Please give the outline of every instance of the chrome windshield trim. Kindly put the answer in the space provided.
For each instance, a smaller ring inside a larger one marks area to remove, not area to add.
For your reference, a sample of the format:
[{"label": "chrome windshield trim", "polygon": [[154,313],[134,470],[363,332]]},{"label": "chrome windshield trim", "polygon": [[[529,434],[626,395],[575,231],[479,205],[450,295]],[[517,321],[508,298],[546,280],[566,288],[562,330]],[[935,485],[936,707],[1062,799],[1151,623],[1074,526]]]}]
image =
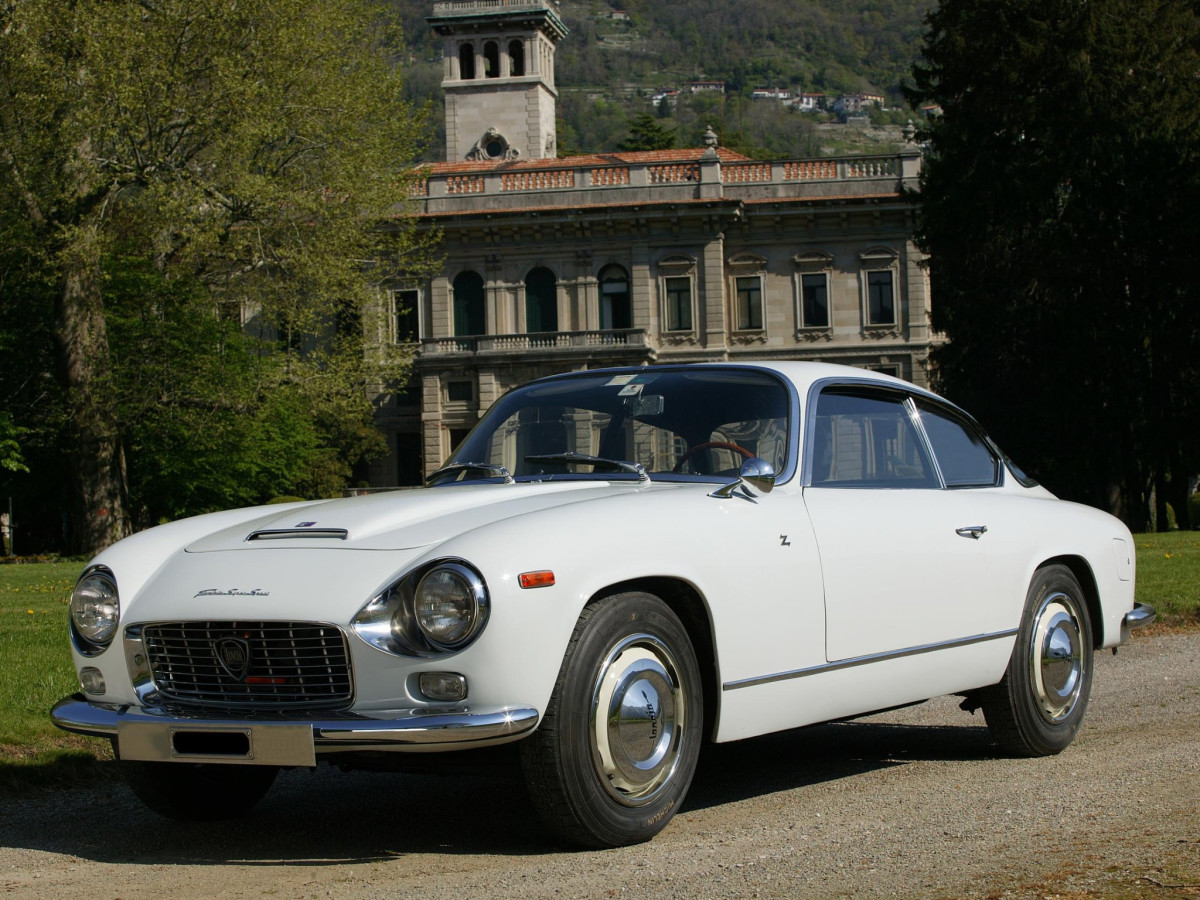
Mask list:
[{"label": "chrome windshield trim", "polygon": [[725,682],[722,686],[723,692],[770,683],[822,674],[869,664],[920,655],[947,649],[953,649],[991,641],[1014,637],[1018,630],[1014,628],[999,632],[977,635],[949,641],[906,648],[842,660],[785,672]]}]

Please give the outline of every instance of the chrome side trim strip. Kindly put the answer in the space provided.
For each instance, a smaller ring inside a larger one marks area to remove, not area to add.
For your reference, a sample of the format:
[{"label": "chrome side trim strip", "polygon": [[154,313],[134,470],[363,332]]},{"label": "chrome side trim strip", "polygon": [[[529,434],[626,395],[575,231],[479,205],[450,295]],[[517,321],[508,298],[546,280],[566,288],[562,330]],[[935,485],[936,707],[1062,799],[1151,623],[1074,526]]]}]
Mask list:
[{"label": "chrome side trim strip", "polygon": [[722,691],[728,691],[786,680],[817,675],[854,667],[967,646],[975,644],[1014,637],[1019,629],[1013,628],[998,632],[972,636],[939,643],[923,645],[847,659],[791,671],[726,682],[722,686]]}]

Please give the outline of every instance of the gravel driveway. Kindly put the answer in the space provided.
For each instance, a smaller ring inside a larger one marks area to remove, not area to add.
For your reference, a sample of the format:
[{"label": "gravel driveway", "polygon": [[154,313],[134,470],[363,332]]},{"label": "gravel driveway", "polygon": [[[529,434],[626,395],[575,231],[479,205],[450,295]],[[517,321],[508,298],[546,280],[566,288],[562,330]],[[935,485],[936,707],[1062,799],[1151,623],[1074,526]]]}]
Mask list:
[{"label": "gravel driveway", "polygon": [[648,845],[602,852],[566,853],[549,844],[515,779],[475,776],[453,778],[298,772],[284,773],[265,802],[243,821],[209,826],[172,824],[140,808],[119,782],[0,800],[0,892],[12,897],[161,898],[475,898],[749,898],[1177,898],[1200,897],[1200,633],[1139,635],[1117,658],[1099,654],[1091,707],[1077,741],[1059,757],[1035,760],[997,758],[981,718],[962,713],[953,697],[851,723],[833,724],[707,749],[686,805],[666,831]]}]

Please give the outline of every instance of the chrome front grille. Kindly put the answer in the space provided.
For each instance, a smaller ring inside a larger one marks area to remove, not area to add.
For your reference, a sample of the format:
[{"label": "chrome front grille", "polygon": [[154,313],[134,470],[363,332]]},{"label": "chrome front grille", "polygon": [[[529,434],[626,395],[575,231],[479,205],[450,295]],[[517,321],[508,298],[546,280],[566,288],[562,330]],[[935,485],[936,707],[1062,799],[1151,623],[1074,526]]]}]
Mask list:
[{"label": "chrome front grille", "polygon": [[144,645],[155,687],[164,699],[187,705],[284,709],[298,707],[337,707],[349,704],[353,691],[349,654],[343,632],[333,625],[316,623],[224,621],[220,622],[151,623],[143,628]]}]

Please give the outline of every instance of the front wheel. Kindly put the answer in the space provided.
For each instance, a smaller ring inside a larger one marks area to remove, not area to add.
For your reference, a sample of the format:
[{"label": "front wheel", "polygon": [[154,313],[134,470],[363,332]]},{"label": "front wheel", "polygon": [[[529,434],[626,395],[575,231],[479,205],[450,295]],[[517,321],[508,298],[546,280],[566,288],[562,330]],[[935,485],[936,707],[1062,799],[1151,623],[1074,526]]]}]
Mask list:
[{"label": "front wheel", "polygon": [[121,773],[136,796],[149,808],[162,816],[184,822],[214,821],[238,817],[246,813],[264,797],[275,780],[278,770],[275,766],[149,762],[122,760],[118,763]]},{"label": "front wheel", "polygon": [[576,626],[546,712],[535,734],[521,743],[522,765],[533,803],[548,826],[563,840],[584,847],[612,847],[647,841],[664,828],[684,800],[696,766],[703,720],[703,701],[698,662],[686,630],[668,606],[653,595],[634,592],[617,595],[585,608]]},{"label": "front wheel", "polygon": [[1017,756],[1032,757],[1058,754],[1071,743],[1082,721],[1089,698],[1093,665],[1092,633],[1083,590],[1069,567],[1053,564],[1038,570],[1030,586],[1022,620],[1006,674],[1001,682],[981,693],[980,700],[988,726],[998,744],[1007,752]]}]

